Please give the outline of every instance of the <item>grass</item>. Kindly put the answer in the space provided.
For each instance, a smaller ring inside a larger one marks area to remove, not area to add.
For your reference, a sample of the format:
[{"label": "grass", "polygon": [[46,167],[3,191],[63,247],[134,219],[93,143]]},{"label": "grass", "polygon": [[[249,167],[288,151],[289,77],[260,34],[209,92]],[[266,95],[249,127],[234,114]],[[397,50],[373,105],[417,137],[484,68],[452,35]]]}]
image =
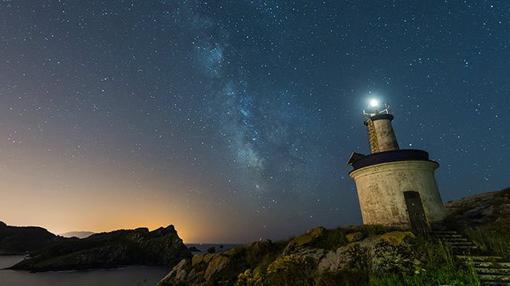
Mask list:
[{"label": "grass", "polygon": [[476,274],[473,268],[465,265],[455,259],[450,249],[441,243],[430,241],[420,237],[415,241],[415,247],[418,253],[422,253],[421,260],[422,264],[415,269],[413,273],[409,273],[371,274],[369,286],[417,286],[440,285],[462,286],[466,285],[480,285]]},{"label": "grass", "polygon": [[475,244],[477,244],[482,251],[491,255],[495,255],[510,259],[510,236],[504,234],[500,231],[490,230],[478,228],[468,228],[463,231]]}]

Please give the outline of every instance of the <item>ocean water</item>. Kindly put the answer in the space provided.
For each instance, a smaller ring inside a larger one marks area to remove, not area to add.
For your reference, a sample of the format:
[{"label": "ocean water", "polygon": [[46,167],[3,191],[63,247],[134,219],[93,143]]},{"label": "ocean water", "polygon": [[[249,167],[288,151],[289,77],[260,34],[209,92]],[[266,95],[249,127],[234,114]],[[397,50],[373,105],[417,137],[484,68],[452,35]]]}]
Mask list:
[{"label": "ocean water", "polygon": [[[163,278],[171,270],[165,267],[135,266],[128,266],[120,268],[91,270],[83,271],[66,271],[50,272],[32,273],[25,271],[1,270],[0,271],[0,286],[118,286],[153,286]],[[187,244],[188,247],[194,246],[202,252],[206,252],[208,248],[215,247],[216,251],[225,251],[240,244]],[[0,256],[0,269],[11,266],[22,260],[23,256]]]},{"label": "ocean water", "polygon": [[[148,285],[153,286],[170,271],[168,268],[162,267],[136,266],[127,266],[122,268],[79,271],[48,272],[36,273],[32,273],[24,271],[0,270],[0,285],[3,286],[104,286],[144,286]],[[0,256],[0,268],[9,267],[22,260],[24,256]]]}]

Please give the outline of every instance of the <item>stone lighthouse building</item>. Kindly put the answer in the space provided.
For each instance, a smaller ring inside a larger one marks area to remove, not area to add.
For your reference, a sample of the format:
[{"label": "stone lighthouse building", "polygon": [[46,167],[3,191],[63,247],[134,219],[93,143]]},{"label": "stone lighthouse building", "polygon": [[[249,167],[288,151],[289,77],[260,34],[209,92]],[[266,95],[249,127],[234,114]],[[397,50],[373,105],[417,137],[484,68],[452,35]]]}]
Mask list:
[{"label": "stone lighthouse building", "polygon": [[355,181],[364,224],[377,224],[410,228],[420,231],[427,231],[432,223],[441,221],[446,216],[446,211],[443,205],[434,176],[434,172],[440,166],[437,162],[430,160],[427,152],[422,150],[408,149],[400,149],[391,123],[394,117],[390,112],[388,105],[381,106],[376,102],[371,102],[370,108],[364,112],[365,119],[364,123],[367,128],[371,154],[367,155],[352,153],[348,163],[354,168],[349,174]]}]

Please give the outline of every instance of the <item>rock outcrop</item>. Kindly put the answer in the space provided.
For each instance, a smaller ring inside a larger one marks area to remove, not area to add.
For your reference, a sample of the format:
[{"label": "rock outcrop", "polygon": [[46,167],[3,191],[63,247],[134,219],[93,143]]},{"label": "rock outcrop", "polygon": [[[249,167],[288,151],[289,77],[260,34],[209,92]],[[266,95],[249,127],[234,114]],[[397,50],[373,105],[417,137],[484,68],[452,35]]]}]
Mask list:
[{"label": "rock outcrop", "polygon": [[[479,285],[480,274],[470,268],[456,256],[454,247],[430,236],[416,236],[411,232],[400,229],[371,226],[359,226],[350,228],[326,229],[322,227],[315,228],[300,236],[282,242],[261,241],[248,245],[231,249],[223,252],[198,254],[179,262],[164,279],[160,281],[159,286],[176,285],[235,285],[239,286],[292,285]],[[510,188],[499,192],[483,194],[448,203],[447,207],[450,213],[444,227],[456,229],[471,239],[487,255],[498,255],[497,259],[510,258]],[[456,248],[461,243],[458,239],[454,242]]]},{"label": "rock outcrop", "polygon": [[15,265],[10,269],[34,271],[71,270],[97,268],[107,268],[128,265],[156,265],[173,267],[181,260],[190,258],[191,254],[179,237],[174,227],[170,226],[151,231],[146,228],[140,228],[132,230],[121,230],[105,233],[94,234],[84,239],[71,238],[63,240],[48,247],[31,252],[29,258]]},{"label": "rock outcrop", "polygon": [[[183,260],[160,282],[159,286],[168,285],[363,285],[367,283],[369,273],[376,273],[388,271],[401,272],[413,272],[419,255],[412,250],[411,243],[416,239],[412,233],[405,231],[388,231],[380,229],[374,232],[368,228],[327,230],[321,227],[310,230],[305,234],[284,242],[259,241],[247,246],[238,247],[219,253],[197,254],[191,259]],[[334,284],[340,281],[353,284]]]},{"label": "rock outcrop", "polygon": [[510,188],[497,192],[485,193],[468,197],[455,201],[446,203],[446,205],[450,212],[447,222],[451,229],[455,229],[474,243],[480,254],[487,255],[495,255],[500,257],[506,261],[510,261]]},{"label": "rock outcrop", "polygon": [[459,200],[449,202],[445,205],[450,212],[448,222],[452,225],[474,227],[481,227],[485,229],[498,230],[510,235],[510,187],[501,191],[484,193],[464,198]]},{"label": "rock outcrop", "polygon": [[63,240],[63,238],[55,235],[43,228],[39,227],[25,227],[9,226],[2,222],[0,222],[0,254],[22,254],[46,247],[56,242]]}]

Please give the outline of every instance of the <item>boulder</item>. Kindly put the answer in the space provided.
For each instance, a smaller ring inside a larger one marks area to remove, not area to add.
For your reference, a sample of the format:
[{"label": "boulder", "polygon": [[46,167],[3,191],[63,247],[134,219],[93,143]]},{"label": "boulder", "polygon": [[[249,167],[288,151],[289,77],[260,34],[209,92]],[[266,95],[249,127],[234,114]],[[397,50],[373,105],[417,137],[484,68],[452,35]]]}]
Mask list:
[{"label": "boulder", "polygon": [[354,242],[327,253],[320,261],[318,267],[318,272],[335,272],[349,270],[366,270],[370,272],[382,272],[389,271],[408,272],[414,269],[415,254],[412,250],[410,243],[414,238],[413,234],[409,232],[401,232],[395,231],[368,238],[360,242]]},{"label": "boulder", "polygon": [[362,240],[364,237],[363,233],[361,232],[352,232],[354,233],[350,233],[346,234],[346,238],[347,242],[354,242]]}]

